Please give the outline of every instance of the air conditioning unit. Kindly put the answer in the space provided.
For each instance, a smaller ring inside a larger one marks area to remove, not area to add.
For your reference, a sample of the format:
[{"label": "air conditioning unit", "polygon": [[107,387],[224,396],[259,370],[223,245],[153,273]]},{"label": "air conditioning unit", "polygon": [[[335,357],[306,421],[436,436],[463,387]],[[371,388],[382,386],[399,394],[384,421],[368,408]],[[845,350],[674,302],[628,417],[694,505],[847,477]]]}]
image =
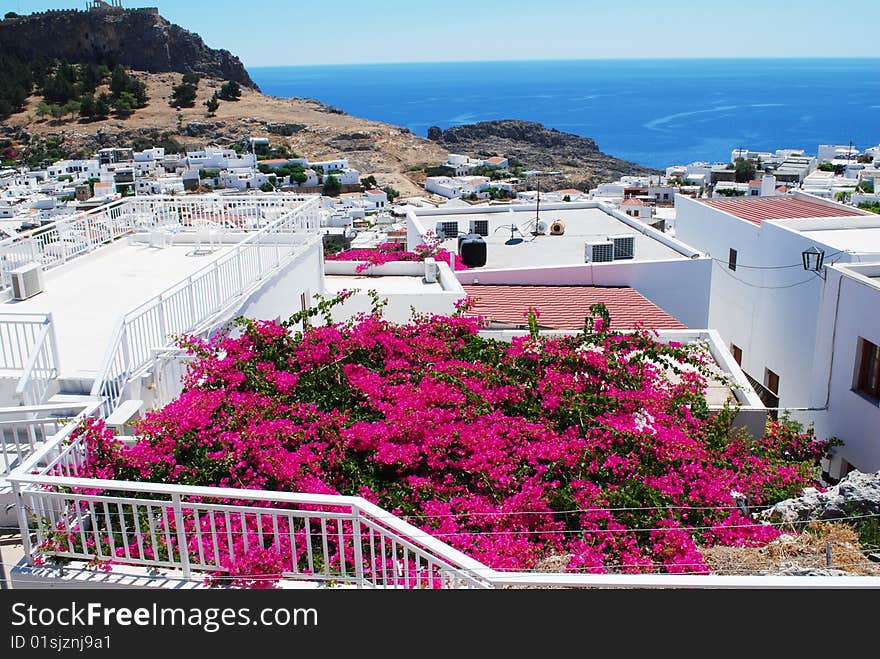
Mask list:
[{"label": "air conditioning unit", "polygon": [[470,227],[469,234],[476,234],[485,237],[489,235],[489,220],[470,220]]},{"label": "air conditioning unit", "polygon": [[614,259],[614,243],[607,240],[600,242],[587,242],[585,245],[585,263],[599,263],[612,262]]},{"label": "air conditioning unit", "polygon": [[612,242],[614,246],[614,260],[625,259],[633,259],[635,255],[635,236],[630,234],[609,236],[608,240]]},{"label": "air conditioning unit", "polygon": [[440,239],[455,238],[458,236],[458,223],[455,221],[438,221],[435,226],[435,232]]},{"label": "air conditioning unit", "polygon": [[151,247],[162,249],[169,247],[171,243],[171,235],[167,232],[163,230],[152,230],[149,235],[149,243]]},{"label": "air conditioning unit", "polygon": [[10,271],[9,274],[11,279],[13,298],[16,300],[25,300],[34,296],[40,293],[44,290],[43,276],[43,271],[40,263],[30,263]]}]

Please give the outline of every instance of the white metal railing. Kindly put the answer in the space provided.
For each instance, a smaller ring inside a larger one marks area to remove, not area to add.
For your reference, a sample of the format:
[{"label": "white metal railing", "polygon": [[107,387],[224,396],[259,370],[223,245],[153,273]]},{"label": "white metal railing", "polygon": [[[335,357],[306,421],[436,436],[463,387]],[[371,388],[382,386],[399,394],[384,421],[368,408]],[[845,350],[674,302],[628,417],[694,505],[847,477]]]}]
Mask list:
[{"label": "white metal railing", "polygon": [[288,212],[294,211],[302,229],[317,229],[319,225],[318,202],[313,198],[297,195],[279,194],[248,197],[204,196],[181,197],[161,196],[139,197],[119,200],[90,211],[69,216],[13,237],[0,241],[0,292],[12,287],[8,272],[28,263],[39,262],[46,271],[63,264],[75,257],[89,253],[135,231],[161,226],[191,227],[196,220],[207,219],[228,228],[253,230],[266,226]]},{"label": "white metal railing", "polygon": [[193,358],[186,349],[169,347],[153,351],[153,365],[151,370],[153,374],[154,394],[153,406],[159,408],[163,407],[180,396],[183,391],[183,379],[186,372],[187,365]]},{"label": "white metal railing", "polygon": [[51,314],[48,314],[31,352],[23,373],[16,387],[16,396],[20,398],[26,406],[35,406],[44,403],[50,394],[52,381],[58,376],[59,366],[56,339]]},{"label": "white metal railing", "polygon": [[58,435],[63,430],[72,431],[75,426],[71,419],[77,420],[92,413],[97,407],[85,405],[58,404],[0,409],[0,487],[12,470],[22,465],[39,451],[43,452],[41,460],[47,464],[55,458],[51,451],[42,451],[54,437],[56,445],[68,434]]},{"label": "white metal railing", "polygon": [[[597,588],[838,588],[859,589],[880,587],[880,577],[805,577],[648,574],[578,574],[498,571],[491,569],[419,529],[361,498],[78,478],[89,457],[83,436],[70,440],[70,424],[9,476],[15,498],[25,557],[32,566],[37,557],[73,560],[93,565],[102,562],[167,570],[186,579],[200,579],[208,573],[228,582],[240,577],[245,586],[263,578],[344,584],[362,588],[427,589],[528,587]],[[253,557],[253,551],[269,553],[274,564],[270,574],[239,574],[231,566]]]},{"label": "white metal railing", "polygon": [[47,444],[42,453],[33,456],[8,477],[15,493],[25,554],[30,562],[39,555],[90,562],[102,561],[180,571],[185,580],[200,572],[236,578],[230,566],[247,557],[252,549],[274,552],[279,571],[265,578],[341,583],[374,588],[484,588],[483,565],[360,497],[318,495],[77,478],[89,458],[83,435],[71,441],[68,433]]},{"label": "white metal railing", "polygon": [[0,313],[0,370],[6,370],[19,372],[24,370],[36,344],[47,323],[51,324],[50,316],[43,314],[22,314]]},{"label": "white metal railing", "polygon": [[0,291],[11,286],[9,271],[31,262],[39,262],[45,270],[59,266],[73,258],[91,252],[132,231],[131,216],[126,210],[125,202],[117,201],[87,212],[61,218],[53,222],[0,242]]},{"label": "white metal railing", "polygon": [[106,399],[105,413],[110,413],[116,407],[131,376],[150,365],[154,349],[165,347],[174,336],[193,331],[228,307],[269,274],[275,272],[302,251],[303,244],[295,235],[312,225],[310,216],[315,202],[285,212],[280,218],[241,241],[229,252],[216,259],[199,271],[124,315],[117,327],[91,394]]}]

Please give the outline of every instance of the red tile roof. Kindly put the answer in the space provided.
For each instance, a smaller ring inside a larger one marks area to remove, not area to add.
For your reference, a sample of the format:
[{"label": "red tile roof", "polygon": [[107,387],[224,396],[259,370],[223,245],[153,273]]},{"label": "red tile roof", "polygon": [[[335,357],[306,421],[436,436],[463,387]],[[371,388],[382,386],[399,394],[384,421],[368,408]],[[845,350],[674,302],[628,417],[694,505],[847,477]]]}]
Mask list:
[{"label": "red tile roof", "polygon": [[500,163],[506,160],[506,158],[498,157],[489,157],[486,162],[495,164]]},{"label": "red tile roof", "polygon": [[621,202],[621,205],[632,206],[643,206],[646,204],[641,200],[634,197],[629,198],[625,199]]},{"label": "red tile roof", "polygon": [[483,316],[495,322],[515,326],[525,326],[528,309],[532,307],[540,312],[539,322],[540,326],[554,329],[575,330],[582,329],[591,304],[602,303],[609,309],[612,321],[612,329],[622,330],[634,328],[639,323],[649,329],[686,329],[685,325],[658,307],[631,288],[619,288],[584,286],[542,286],[486,285],[464,285],[465,292],[476,302],[468,314],[474,316]]},{"label": "red tile roof", "polygon": [[790,197],[760,197],[756,198],[731,198],[698,200],[704,204],[758,225],[765,220],[772,220],[808,218],[847,217],[862,216],[863,214],[851,209],[839,205],[829,206],[807,200]]}]

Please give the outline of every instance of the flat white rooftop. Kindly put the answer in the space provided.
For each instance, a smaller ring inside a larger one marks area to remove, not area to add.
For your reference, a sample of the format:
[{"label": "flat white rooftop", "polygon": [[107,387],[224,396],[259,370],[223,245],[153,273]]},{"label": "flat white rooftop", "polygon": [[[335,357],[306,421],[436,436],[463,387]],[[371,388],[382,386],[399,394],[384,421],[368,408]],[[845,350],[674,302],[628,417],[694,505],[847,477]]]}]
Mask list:
[{"label": "flat white rooftop", "polygon": [[880,253],[880,226],[874,227],[829,229],[800,230],[804,235],[817,242],[831,246],[841,251],[847,251],[859,254]]},{"label": "flat white rooftop", "polygon": [[326,275],[325,280],[326,292],[332,296],[344,290],[349,290],[359,289],[362,294],[370,290],[376,290],[380,295],[399,294],[416,294],[443,293],[444,289],[439,282],[428,284],[423,277],[402,275],[396,276],[390,275],[370,276]]},{"label": "flat white rooftop", "polygon": [[[580,208],[582,209],[540,211],[540,219],[549,225],[558,220],[565,222],[565,234],[560,236],[543,235],[533,238],[530,234],[536,214],[534,209],[521,211],[478,214],[458,214],[419,216],[426,229],[434,230],[436,222],[458,220],[460,231],[468,232],[470,220],[487,220],[489,224],[489,235],[484,238],[487,243],[487,262],[485,268],[489,269],[580,264],[584,263],[585,243],[589,241],[603,241],[610,235],[633,235],[635,239],[635,261],[682,259],[687,258],[677,251],[598,208]],[[457,239],[448,239],[443,246],[451,252],[458,252]],[[519,230],[511,233],[511,224],[516,225]]]},{"label": "flat white rooftop", "polygon": [[61,373],[62,377],[95,377],[101,367],[118,318],[195,273],[234,248],[233,244],[214,245],[211,255],[193,255],[197,245],[190,243],[159,249],[124,239],[44,273],[45,291],[25,301],[9,301],[0,306],[3,311],[18,313],[52,313],[55,325]]}]

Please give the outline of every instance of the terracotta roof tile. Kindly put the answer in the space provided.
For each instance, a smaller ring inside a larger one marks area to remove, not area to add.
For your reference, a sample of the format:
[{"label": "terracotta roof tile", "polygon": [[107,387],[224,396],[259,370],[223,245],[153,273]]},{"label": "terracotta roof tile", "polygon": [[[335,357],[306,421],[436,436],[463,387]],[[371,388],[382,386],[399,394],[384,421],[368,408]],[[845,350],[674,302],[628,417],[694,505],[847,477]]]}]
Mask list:
[{"label": "terracotta roof tile", "polygon": [[864,214],[842,206],[828,206],[811,201],[792,197],[759,197],[757,198],[731,198],[699,200],[701,203],[758,225],[765,220],[773,220],[809,218],[850,217],[860,216]]},{"label": "terracotta roof tile", "polygon": [[556,286],[479,285],[464,285],[467,295],[475,300],[474,306],[468,313],[473,316],[483,316],[495,322],[515,326],[525,326],[528,309],[532,307],[540,312],[539,325],[553,329],[580,330],[592,304],[603,303],[608,308],[612,321],[612,329],[622,330],[633,329],[638,323],[649,329],[686,329],[686,326],[645,298],[635,290],[627,287]]}]

